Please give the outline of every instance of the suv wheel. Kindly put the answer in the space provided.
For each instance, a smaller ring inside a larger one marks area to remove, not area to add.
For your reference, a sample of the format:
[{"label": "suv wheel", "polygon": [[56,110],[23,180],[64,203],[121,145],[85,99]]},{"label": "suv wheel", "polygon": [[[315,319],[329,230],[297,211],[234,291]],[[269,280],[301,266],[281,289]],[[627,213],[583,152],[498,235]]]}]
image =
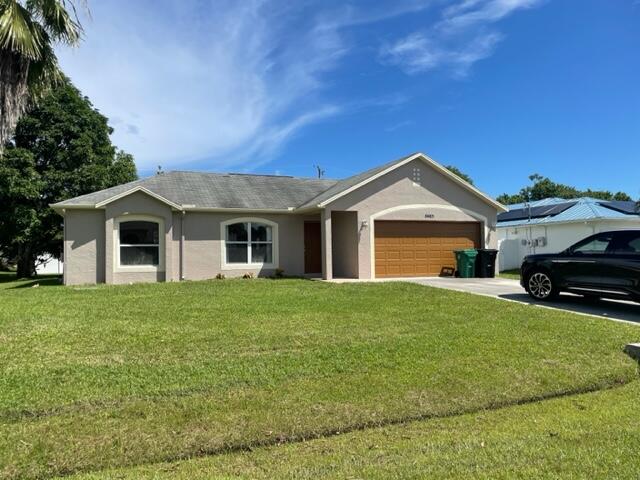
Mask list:
[{"label": "suv wheel", "polygon": [[553,298],[556,296],[557,292],[550,275],[544,271],[534,271],[529,277],[527,281],[526,288],[527,292],[536,300],[548,300]]}]

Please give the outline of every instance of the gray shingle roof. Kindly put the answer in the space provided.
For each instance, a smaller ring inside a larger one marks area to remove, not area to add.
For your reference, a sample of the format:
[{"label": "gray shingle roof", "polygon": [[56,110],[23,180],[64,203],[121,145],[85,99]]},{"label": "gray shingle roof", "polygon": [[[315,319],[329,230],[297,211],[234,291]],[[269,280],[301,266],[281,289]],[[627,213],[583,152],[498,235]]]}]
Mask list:
[{"label": "gray shingle roof", "polygon": [[266,175],[206,173],[179,171],[174,171],[134,181],[96,192],[80,196],[57,203],[53,207],[60,208],[78,206],[93,206],[137,187],[142,187],[176,204],[199,208],[230,208],[263,210],[297,208],[311,208],[393,165],[410,157],[406,156],[340,181],[324,179]]},{"label": "gray shingle roof", "polygon": [[[188,208],[236,209],[259,210],[280,210],[313,208],[385,170],[410,158],[418,155],[447,172],[435,162],[422,154],[412,154],[339,181],[334,180],[296,177],[244,174],[205,173],[176,171],[150,177],[60,202],[51,206],[55,208],[74,207],[92,207],[138,187],[142,187],[174,204]],[[462,181],[463,186],[469,189],[489,203],[496,205],[500,209],[504,208],[478,190]]]},{"label": "gray shingle roof", "polygon": [[91,206],[140,186],[178,205],[187,205],[203,208],[275,209],[286,209],[298,206],[338,183],[334,180],[261,175],[204,173],[180,171],[172,171],[74,198],[57,203],[54,207],[64,208],[66,206]]}]

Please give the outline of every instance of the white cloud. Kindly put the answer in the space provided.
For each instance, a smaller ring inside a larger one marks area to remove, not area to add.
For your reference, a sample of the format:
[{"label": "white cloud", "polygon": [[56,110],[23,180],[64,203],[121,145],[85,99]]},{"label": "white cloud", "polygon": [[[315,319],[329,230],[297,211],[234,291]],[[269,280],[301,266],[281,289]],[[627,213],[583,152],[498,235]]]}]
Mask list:
[{"label": "white cloud", "polygon": [[162,164],[166,170],[182,164],[210,158],[209,169],[237,165],[250,161],[254,165],[267,160],[289,139],[306,126],[344,112],[349,106],[339,106],[323,95],[326,74],[336,69],[350,48],[343,35],[344,28],[377,21],[425,8],[425,1],[411,0],[402,6],[377,10],[340,7],[309,13],[306,2],[289,2],[281,0],[201,0],[195,3],[171,0],[92,2],[92,19],[85,22],[85,42],[76,50],[60,49],[59,54],[62,67],[75,83],[110,120],[115,129],[113,143],[134,155],[141,171]]},{"label": "white cloud", "polygon": [[405,120],[389,126],[385,129],[385,131],[390,133],[395,131],[401,129],[414,125],[414,122],[410,120]]},{"label": "white cloud", "polygon": [[389,44],[383,45],[380,51],[380,57],[384,63],[398,66],[409,74],[421,73],[441,67],[448,68],[457,76],[465,76],[475,62],[490,56],[504,36],[490,26],[518,10],[535,7],[540,4],[542,0],[463,0],[449,5],[443,9],[440,20],[431,26],[412,33]]}]

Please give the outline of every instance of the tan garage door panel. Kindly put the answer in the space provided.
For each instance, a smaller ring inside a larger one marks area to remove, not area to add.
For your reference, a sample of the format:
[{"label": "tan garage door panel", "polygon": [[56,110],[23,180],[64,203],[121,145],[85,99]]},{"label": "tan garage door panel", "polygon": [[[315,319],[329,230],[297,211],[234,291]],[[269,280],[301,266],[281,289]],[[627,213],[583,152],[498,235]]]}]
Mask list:
[{"label": "tan garage door panel", "polygon": [[432,222],[410,221],[375,221],[375,267],[376,277],[411,276],[430,276],[439,275],[444,267],[455,268],[455,257],[453,251],[457,249],[468,248],[478,248],[480,244],[480,222]]}]

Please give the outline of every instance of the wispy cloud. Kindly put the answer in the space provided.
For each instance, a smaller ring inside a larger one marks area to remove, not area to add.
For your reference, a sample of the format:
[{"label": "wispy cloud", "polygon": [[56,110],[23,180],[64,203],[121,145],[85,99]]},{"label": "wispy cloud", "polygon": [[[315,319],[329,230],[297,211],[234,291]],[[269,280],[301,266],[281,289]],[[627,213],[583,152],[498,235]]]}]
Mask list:
[{"label": "wispy cloud", "polygon": [[101,111],[109,116],[115,129],[114,143],[135,155],[139,168],[143,171],[161,164],[166,168],[207,159],[206,168],[232,167],[249,161],[254,165],[266,161],[302,128],[366,105],[387,107],[400,100],[391,96],[386,99],[356,99],[350,104],[339,105],[326,94],[326,76],[337,69],[351,48],[344,34],[345,29],[383,20],[425,8],[429,1],[410,0],[397,7],[395,2],[373,8],[324,4],[310,12],[308,2],[290,2],[283,0],[229,0],[186,2],[172,0],[114,1],[92,3],[93,19],[86,23],[86,40],[79,49],[59,51],[64,70]]},{"label": "wispy cloud", "polygon": [[389,126],[385,129],[385,131],[390,133],[400,129],[408,127],[414,125],[414,122],[410,120],[405,120]]},{"label": "wispy cloud", "polygon": [[490,56],[499,42],[503,39],[503,35],[492,27],[495,23],[519,10],[531,8],[540,4],[542,0],[461,0],[444,8],[438,21],[432,25],[384,45],[380,51],[380,58],[384,63],[398,66],[409,74],[421,73],[438,68],[448,68],[457,76],[465,76],[474,63]]}]

